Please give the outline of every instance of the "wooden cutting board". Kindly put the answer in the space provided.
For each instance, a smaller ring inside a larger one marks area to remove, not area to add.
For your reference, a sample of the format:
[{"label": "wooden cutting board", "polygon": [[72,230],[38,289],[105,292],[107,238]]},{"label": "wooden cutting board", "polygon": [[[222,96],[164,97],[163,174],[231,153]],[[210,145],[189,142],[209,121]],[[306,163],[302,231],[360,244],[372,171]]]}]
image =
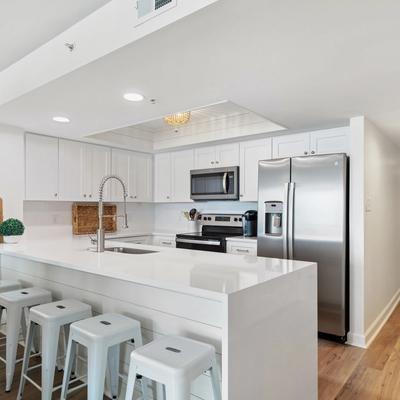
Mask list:
[{"label": "wooden cutting board", "polygon": [[[3,221],[3,202],[1,197],[0,199],[0,223],[4,222]],[[0,236],[0,243],[3,243],[3,238],[4,237]]]},{"label": "wooden cutting board", "polygon": [[[98,228],[98,205],[90,203],[73,203],[72,207],[73,227],[73,235],[80,235],[95,234]],[[104,204],[104,227],[106,232],[116,232],[117,228],[117,207],[113,204]]]}]

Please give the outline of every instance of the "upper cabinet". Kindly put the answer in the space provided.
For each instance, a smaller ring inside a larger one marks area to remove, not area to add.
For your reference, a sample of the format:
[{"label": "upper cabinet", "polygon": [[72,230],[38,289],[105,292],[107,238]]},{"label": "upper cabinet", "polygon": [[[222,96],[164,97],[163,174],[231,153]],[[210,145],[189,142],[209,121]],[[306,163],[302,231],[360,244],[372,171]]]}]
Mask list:
[{"label": "upper cabinet", "polygon": [[195,157],[194,166],[197,169],[203,169],[219,167],[228,167],[235,166],[239,165],[240,160],[239,151],[239,143],[233,143],[231,144],[226,144],[214,146],[196,148],[194,151],[194,159]]},{"label": "upper cabinet", "polygon": [[308,133],[302,133],[300,134],[284,135],[273,138],[273,158],[280,158],[301,156],[309,154],[310,140]]},{"label": "upper cabinet", "polygon": [[[111,158],[110,149],[106,147],[60,139],[59,144],[59,199],[65,201],[97,201],[99,188],[102,178],[111,173]],[[110,200],[109,182],[107,183],[104,192],[104,200]]]},{"label": "upper cabinet", "polygon": [[28,200],[58,200],[58,138],[49,137],[32,134],[26,134],[25,141],[25,152],[26,156],[25,167],[25,198]]},{"label": "upper cabinet", "polygon": [[310,146],[311,154],[319,154],[342,153],[349,153],[349,136],[350,132],[349,128],[345,127],[340,128],[331,129],[325,130],[315,131],[310,134]]},{"label": "upper cabinet", "polygon": [[[127,201],[134,202],[152,202],[152,187],[153,183],[152,176],[152,156],[149,154],[136,153],[134,152],[114,149],[116,150],[112,150],[112,172],[123,180],[126,186],[128,196]],[[112,201],[122,201],[123,197],[122,188],[118,182],[114,181],[112,184]]]},{"label": "upper cabinet", "polygon": [[194,168],[194,151],[191,149],[189,150],[178,151],[170,153],[161,153],[155,155],[155,202],[190,202],[190,170]]},{"label": "upper cabinet", "polygon": [[273,143],[273,158],[280,158],[313,155],[319,154],[342,153],[348,153],[349,128],[345,127],[340,128],[322,130],[306,133],[279,136],[272,139]]},{"label": "upper cabinet", "polygon": [[258,165],[261,160],[271,159],[272,155],[272,141],[270,137],[265,139],[253,140],[240,143],[240,201],[257,201],[258,195]]}]

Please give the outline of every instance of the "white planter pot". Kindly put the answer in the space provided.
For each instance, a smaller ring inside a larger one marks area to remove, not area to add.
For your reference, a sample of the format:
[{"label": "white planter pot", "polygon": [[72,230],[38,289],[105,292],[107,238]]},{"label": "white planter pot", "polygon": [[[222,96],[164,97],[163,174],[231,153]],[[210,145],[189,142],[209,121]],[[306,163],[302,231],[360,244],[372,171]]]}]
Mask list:
[{"label": "white planter pot", "polygon": [[9,244],[16,244],[20,241],[21,235],[19,236],[3,236],[3,239],[4,243]]}]

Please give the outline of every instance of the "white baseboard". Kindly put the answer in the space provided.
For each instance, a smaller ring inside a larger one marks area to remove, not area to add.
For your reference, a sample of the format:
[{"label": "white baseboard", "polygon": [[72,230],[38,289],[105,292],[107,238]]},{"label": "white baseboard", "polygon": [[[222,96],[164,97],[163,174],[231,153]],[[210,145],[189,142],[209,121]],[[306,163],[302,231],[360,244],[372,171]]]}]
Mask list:
[{"label": "white baseboard", "polygon": [[348,337],[347,343],[354,346],[364,348],[368,348],[373,341],[379,333],[384,325],[387,321],[397,306],[400,302],[400,288],[398,290],[382,311],[371,325],[369,326],[364,335],[362,334],[353,333],[349,332]]}]

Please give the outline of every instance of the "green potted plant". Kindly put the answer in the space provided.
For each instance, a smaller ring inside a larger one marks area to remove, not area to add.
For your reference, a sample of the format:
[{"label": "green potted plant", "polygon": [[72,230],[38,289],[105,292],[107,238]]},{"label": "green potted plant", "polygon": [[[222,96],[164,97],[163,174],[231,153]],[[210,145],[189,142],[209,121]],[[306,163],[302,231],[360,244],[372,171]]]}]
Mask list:
[{"label": "green potted plant", "polygon": [[25,228],[23,224],[20,220],[11,218],[6,220],[2,223],[0,225],[0,236],[3,236],[4,243],[13,244],[18,243],[21,236],[23,235]]}]

